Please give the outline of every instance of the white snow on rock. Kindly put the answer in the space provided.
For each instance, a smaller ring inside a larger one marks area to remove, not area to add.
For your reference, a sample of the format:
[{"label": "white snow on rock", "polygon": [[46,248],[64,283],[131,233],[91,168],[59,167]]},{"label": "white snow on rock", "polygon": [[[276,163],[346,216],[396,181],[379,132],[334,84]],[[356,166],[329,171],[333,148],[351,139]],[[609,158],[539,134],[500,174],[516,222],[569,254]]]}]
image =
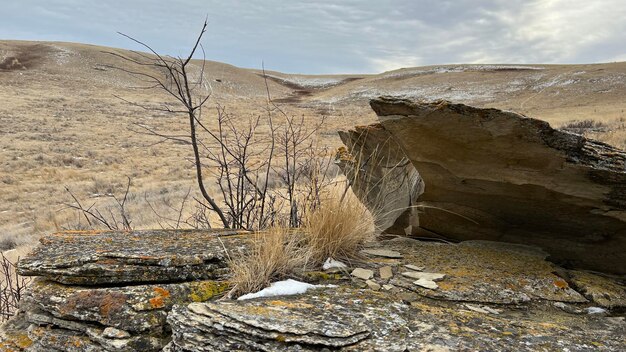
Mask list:
[{"label": "white snow on rock", "polygon": [[603,308],[599,307],[587,307],[586,310],[588,314],[606,314],[607,312],[607,310]]},{"label": "white snow on rock", "polygon": [[347,266],[343,263],[334,259],[329,257],[323,264],[323,267],[322,265],[323,270],[327,270],[333,268],[347,268]]},{"label": "white snow on rock", "polygon": [[272,283],[269,287],[263,289],[255,293],[250,293],[239,297],[238,300],[245,300],[257,298],[291,295],[302,294],[306,292],[310,289],[316,288],[329,287],[334,287],[334,285],[314,285],[306,283],[291,279],[287,279],[289,280],[280,281]]},{"label": "white snow on rock", "polygon": [[294,76],[282,76],[268,75],[266,76],[286,83],[295,85],[299,86],[303,88],[327,88],[341,84],[344,80],[343,78],[323,77],[316,77]]}]

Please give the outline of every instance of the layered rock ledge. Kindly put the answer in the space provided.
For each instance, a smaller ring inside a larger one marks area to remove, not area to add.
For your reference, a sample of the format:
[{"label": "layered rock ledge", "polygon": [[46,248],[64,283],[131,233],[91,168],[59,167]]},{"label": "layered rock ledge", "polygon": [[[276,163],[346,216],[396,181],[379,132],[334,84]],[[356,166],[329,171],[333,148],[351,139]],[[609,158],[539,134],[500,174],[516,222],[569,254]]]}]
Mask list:
[{"label": "layered rock ledge", "polygon": [[[548,252],[552,260],[573,266],[620,274],[626,273],[626,153],[611,146],[573,134],[552,129],[548,123],[511,112],[494,109],[481,109],[444,101],[425,103],[392,98],[379,98],[371,101],[371,106],[379,116],[380,124],[360,128],[340,134],[355,159],[367,160],[365,153],[375,144],[379,155],[397,155],[400,149],[424,182],[423,193],[415,190],[415,183],[406,182],[399,188],[411,190],[419,198],[396,202],[395,209],[405,209],[414,203],[420,211],[418,231],[410,231],[421,236],[440,237],[456,240],[493,240],[539,246]],[[369,198],[393,194],[399,187],[397,178],[385,185],[375,180],[354,185],[357,194],[369,194]],[[381,174],[382,166],[370,163],[364,173]],[[408,220],[398,217],[397,222],[405,225]]]},{"label": "layered rock ledge", "polygon": [[[300,295],[263,298],[243,301],[220,299],[228,288],[228,257],[243,253],[253,236],[216,231],[137,231],[128,233],[109,232],[65,233],[48,236],[20,267],[24,274],[38,274],[22,299],[19,314],[0,329],[0,351],[318,351],[339,350],[350,351],[557,350],[584,351],[596,349],[613,351],[624,349],[626,295],[623,279],[584,271],[565,270],[545,260],[546,253],[535,247],[486,241],[467,241],[459,244],[421,241],[403,237],[390,238],[369,244],[347,268],[307,272],[303,280],[326,285]],[[138,266],[155,266],[161,267],[164,277],[146,283],[146,276],[136,275]],[[182,276],[176,277],[168,267],[188,266],[197,270],[197,256],[211,262],[211,266],[195,271],[189,269],[178,271]],[[102,251],[105,242],[116,258],[133,258],[129,261],[108,261]],[[89,263],[98,263],[98,272],[106,273],[106,279],[96,283]],[[428,288],[414,278],[424,276],[438,278],[433,288]],[[140,255],[146,243],[151,243],[150,252]],[[74,243],[65,247],[53,243]]]},{"label": "layered rock ledge", "polygon": [[18,271],[21,275],[36,276],[21,300],[19,313],[3,327],[4,342],[0,346],[0,351],[18,350],[39,351],[160,351],[171,339],[171,329],[165,320],[173,306],[205,301],[222,295],[228,287],[228,256],[246,250],[249,238],[234,231],[217,230],[213,231],[161,231],[126,232],[65,232],[44,237],[30,255],[19,262]]}]

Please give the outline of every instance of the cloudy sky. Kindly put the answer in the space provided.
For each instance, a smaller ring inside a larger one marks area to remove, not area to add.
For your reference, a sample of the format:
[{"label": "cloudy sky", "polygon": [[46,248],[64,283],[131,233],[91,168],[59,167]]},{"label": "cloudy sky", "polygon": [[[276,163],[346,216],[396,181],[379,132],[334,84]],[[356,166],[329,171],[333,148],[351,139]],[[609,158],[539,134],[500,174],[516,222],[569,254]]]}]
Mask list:
[{"label": "cloudy sky", "polygon": [[192,43],[207,15],[210,22],[204,42],[208,59],[225,62],[243,67],[260,68],[262,61],[268,69],[296,73],[375,73],[403,67],[455,63],[581,63],[626,61],[626,0],[439,0],[262,0],[166,0],[0,0],[0,39],[18,39],[78,42],[135,49],[139,49],[135,44],[115,33],[119,31],[151,44],[158,51],[172,55],[182,55]]}]

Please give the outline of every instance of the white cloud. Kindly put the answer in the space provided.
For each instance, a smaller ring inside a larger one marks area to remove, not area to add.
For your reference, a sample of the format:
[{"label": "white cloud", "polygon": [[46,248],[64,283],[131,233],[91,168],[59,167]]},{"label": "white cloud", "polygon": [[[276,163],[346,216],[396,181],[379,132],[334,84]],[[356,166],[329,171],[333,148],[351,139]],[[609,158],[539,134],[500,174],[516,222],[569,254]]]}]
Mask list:
[{"label": "white cloud", "polygon": [[208,58],[245,67],[259,67],[262,60],[270,70],[305,73],[378,72],[409,66],[452,63],[575,63],[613,61],[626,55],[626,2],[622,0],[394,0],[387,1],[371,0],[323,0],[259,1],[175,0],[161,1],[139,0],[49,0],[45,2],[34,0],[13,1],[3,5],[3,19],[0,23],[0,38],[76,41],[105,45],[137,48],[114,33],[121,31],[148,42],[160,51],[176,55],[182,53],[190,44],[205,16],[209,16],[209,27],[206,40]]}]

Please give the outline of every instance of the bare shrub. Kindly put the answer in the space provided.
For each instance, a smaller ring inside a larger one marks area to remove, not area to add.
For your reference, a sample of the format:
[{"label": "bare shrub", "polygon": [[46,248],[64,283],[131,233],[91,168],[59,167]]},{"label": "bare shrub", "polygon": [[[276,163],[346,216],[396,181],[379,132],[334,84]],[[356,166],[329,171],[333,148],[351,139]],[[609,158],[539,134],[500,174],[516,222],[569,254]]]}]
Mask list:
[{"label": "bare shrub", "polygon": [[349,188],[337,186],[324,189],[320,195],[320,203],[306,213],[303,227],[306,246],[314,263],[319,264],[328,258],[343,259],[354,258],[365,243],[375,239],[376,227],[373,215],[361,202]]},{"label": "bare shrub", "polygon": [[230,261],[232,276],[230,280],[233,286],[229,296],[236,297],[246,293],[255,292],[267,286],[273,281],[284,279],[291,276],[296,276],[305,270],[308,260],[308,252],[301,242],[301,238],[285,227],[273,227],[264,232],[256,233],[253,238],[250,251],[246,253],[240,253]]},{"label": "bare shrub", "polygon": [[574,133],[583,135],[589,132],[604,132],[608,127],[606,124],[600,121],[596,121],[589,119],[585,120],[579,120],[568,122],[559,129],[566,131]]},{"label": "bare shrub", "polygon": [[[175,103],[151,104],[133,102],[120,98],[126,102],[143,109],[184,117],[188,122],[188,134],[174,134],[160,131],[146,122],[134,125],[133,131],[160,138],[155,144],[167,141],[191,146],[196,179],[204,207],[218,216],[224,228],[251,229],[269,228],[282,221],[281,217],[285,212],[290,227],[301,226],[303,215],[307,207],[300,202],[309,200],[325,182],[329,162],[324,165],[317,152],[315,137],[324,121],[324,116],[311,127],[307,127],[303,117],[290,116],[272,101],[266,78],[267,102],[262,114],[248,119],[231,115],[226,108],[216,104],[215,113],[207,118],[205,105],[211,96],[204,74],[205,64],[204,56],[199,68],[194,66],[191,59],[198,50],[205,52],[200,42],[207,26],[206,20],[188,56],[176,58],[160,55],[146,44],[131,37],[123,35],[150,51],[152,55],[136,52],[131,57],[112,52],[108,53],[133,65],[137,69],[109,66],[146,81],[145,89],[155,89],[174,99]],[[214,171],[211,176],[215,179],[220,191],[211,195],[206,186],[209,181],[207,170]],[[269,187],[271,173],[281,176],[281,189]]]},{"label": "bare shrub", "polygon": [[19,256],[16,261],[12,261],[3,254],[5,253],[0,253],[0,322],[4,322],[14,315],[18,308],[18,304],[23,294],[25,287],[30,283],[31,279],[18,275],[16,271],[16,264],[19,259]]},{"label": "bare shrub", "polygon": [[74,230],[90,230],[104,227],[109,230],[126,231],[132,231],[133,229],[131,218],[129,212],[127,211],[126,204],[130,196],[129,192],[131,184],[131,179],[127,178],[128,182],[124,193],[121,197],[111,193],[104,195],[114,200],[115,206],[108,206],[102,210],[96,207],[96,202],[92,202],[92,204],[87,206],[82,203],[71,191],[68,187],[64,187],[74,202],[64,204],[69,208],[77,211],[76,222],[64,228]]}]

